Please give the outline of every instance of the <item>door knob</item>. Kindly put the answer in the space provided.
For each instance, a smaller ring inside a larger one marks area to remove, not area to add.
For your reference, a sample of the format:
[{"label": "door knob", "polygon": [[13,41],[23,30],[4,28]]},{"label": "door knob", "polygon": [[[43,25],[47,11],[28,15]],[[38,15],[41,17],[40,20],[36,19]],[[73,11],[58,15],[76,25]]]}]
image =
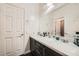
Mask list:
[{"label": "door knob", "polygon": [[20,35],[16,37],[21,37],[25,34],[20,34],[22,35]]},{"label": "door knob", "polygon": [[21,34],[22,37],[24,34]]}]

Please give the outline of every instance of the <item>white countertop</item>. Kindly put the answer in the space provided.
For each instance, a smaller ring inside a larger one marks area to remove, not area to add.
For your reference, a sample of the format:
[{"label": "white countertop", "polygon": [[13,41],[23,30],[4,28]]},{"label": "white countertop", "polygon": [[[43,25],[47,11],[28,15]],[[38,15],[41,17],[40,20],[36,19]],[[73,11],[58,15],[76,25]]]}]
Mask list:
[{"label": "white countertop", "polygon": [[75,56],[79,56],[79,47],[70,42],[68,43],[63,43],[62,41],[58,40],[57,40],[54,38],[44,37],[37,35],[31,35],[31,37],[35,39],[35,40],[48,47],[53,50],[54,50],[63,55]]}]

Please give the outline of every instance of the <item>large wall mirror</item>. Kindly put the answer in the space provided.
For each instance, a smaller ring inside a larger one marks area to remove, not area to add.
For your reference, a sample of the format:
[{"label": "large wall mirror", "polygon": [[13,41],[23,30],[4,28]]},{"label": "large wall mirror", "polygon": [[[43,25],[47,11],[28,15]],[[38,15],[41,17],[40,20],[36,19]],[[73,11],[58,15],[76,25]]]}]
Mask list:
[{"label": "large wall mirror", "polygon": [[64,17],[62,17],[57,19],[56,18],[55,25],[55,34],[60,36],[64,36]]}]

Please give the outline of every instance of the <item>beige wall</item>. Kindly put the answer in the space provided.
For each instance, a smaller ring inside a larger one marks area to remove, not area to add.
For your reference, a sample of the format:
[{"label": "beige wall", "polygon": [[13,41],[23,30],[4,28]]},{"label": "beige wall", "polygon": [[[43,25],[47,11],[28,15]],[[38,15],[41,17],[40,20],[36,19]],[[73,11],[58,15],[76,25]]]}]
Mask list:
[{"label": "beige wall", "polygon": [[18,3],[12,5],[16,5],[18,7],[24,8],[25,10],[24,15],[25,21],[24,25],[25,23],[25,53],[29,52],[30,48],[30,43],[29,38],[30,34],[33,34],[38,32],[39,30],[39,4],[29,3],[24,3],[26,4],[22,3],[16,4]]},{"label": "beige wall", "polygon": [[39,23],[40,22],[39,26],[40,24],[40,30],[39,28],[40,32],[52,32],[53,24],[52,26],[53,20],[49,18],[49,15],[42,15],[44,16],[40,17]]},{"label": "beige wall", "polygon": [[30,49],[30,45],[29,36],[31,34],[37,33],[39,30],[39,9],[38,4],[34,4],[30,3],[32,4],[26,4],[26,7],[24,7],[25,9],[25,40],[26,38],[25,45],[25,49],[27,53]]}]

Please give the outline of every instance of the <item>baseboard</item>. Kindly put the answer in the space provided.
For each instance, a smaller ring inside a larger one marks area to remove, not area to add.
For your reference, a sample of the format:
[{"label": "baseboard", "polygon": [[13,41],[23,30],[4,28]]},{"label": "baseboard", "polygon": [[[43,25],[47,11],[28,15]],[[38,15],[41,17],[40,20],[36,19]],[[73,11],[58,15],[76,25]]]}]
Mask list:
[{"label": "baseboard", "polygon": [[23,56],[31,52],[30,50],[26,51],[25,53],[20,55],[21,56]]}]

